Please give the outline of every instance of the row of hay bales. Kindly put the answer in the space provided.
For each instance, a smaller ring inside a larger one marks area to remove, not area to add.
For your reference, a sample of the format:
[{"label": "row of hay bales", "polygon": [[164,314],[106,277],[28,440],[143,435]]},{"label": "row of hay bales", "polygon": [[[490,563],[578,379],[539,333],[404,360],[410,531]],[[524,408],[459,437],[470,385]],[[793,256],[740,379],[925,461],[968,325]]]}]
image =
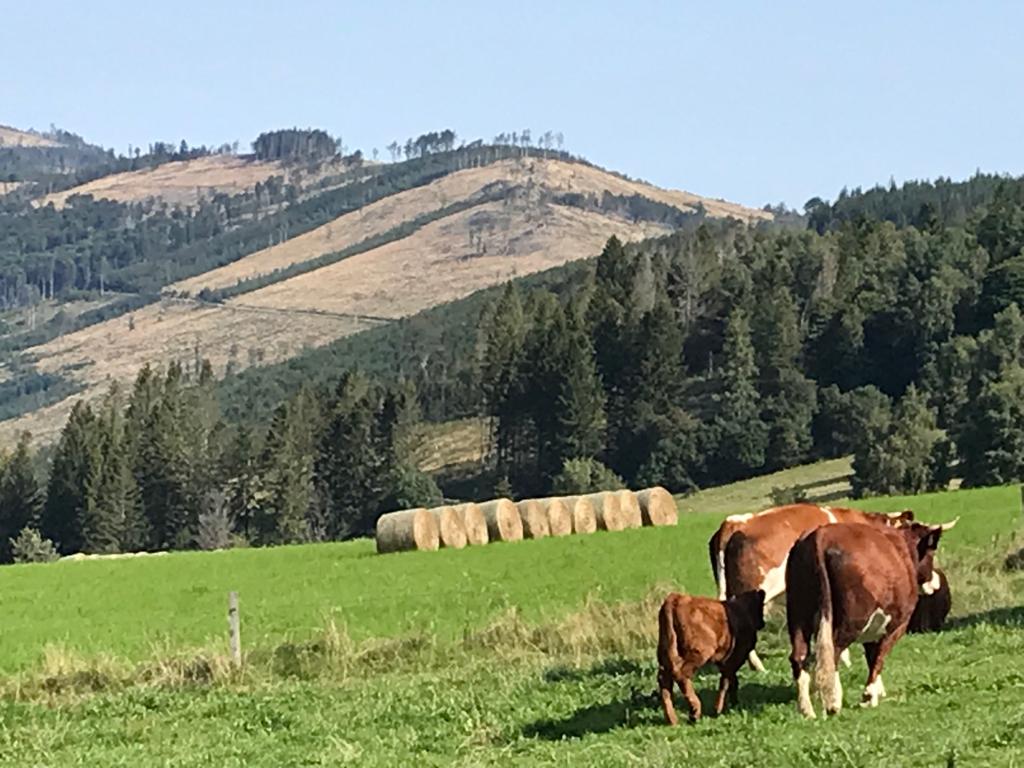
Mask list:
[{"label": "row of hay bales", "polygon": [[677,507],[670,493],[661,486],[635,492],[628,490],[600,492],[584,495],[523,500],[517,503],[505,498],[479,503],[468,503],[430,509],[418,508],[387,513],[378,520],[376,531],[377,552],[382,553],[411,550],[433,551],[441,547],[458,549],[495,542],[592,533],[598,530],[616,531],[644,526],[676,525]]}]

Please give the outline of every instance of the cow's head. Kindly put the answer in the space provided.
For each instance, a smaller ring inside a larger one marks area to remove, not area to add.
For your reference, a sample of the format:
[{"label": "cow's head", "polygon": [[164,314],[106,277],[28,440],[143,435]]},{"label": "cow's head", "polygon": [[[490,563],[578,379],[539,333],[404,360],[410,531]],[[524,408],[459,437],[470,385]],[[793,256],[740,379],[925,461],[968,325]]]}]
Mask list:
[{"label": "cow's head", "polygon": [[909,539],[916,554],[917,566],[917,579],[922,592],[929,595],[939,587],[939,581],[934,569],[934,555],[943,532],[952,529],[958,521],[959,517],[950,522],[939,525],[930,525],[914,522],[904,527],[905,532]]}]

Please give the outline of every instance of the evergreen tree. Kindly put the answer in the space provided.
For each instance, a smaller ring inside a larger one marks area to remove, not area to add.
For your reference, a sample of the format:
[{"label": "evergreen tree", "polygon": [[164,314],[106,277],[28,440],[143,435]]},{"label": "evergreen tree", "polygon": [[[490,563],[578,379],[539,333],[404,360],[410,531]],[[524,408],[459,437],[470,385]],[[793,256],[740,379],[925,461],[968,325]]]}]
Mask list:
[{"label": "evergreen tree", "polygon": [[261,464],[260,474],[265,495],[256,518],[254,542],[258,544],[292,543],[308,539],[307,516],[311,499],[311,489],[313,474],[313,456],[303,451],[302,434],[305,426],[299,422],[295,401],[281,404],[275,413],[267,437]]},{"label": "evergreen tree", "polygon": [[554,454],[561,463],[570,458],[591,458],[603,451],[606,423],[604,408],[605,398],[601,383],[597,374],[593,350],[589,338],[578,321],[563,319],[558,328],[565,335],[555,345],[562,350],[561,365],[558,369]]},{"label": "evergreen tree", "polygon": [[31,436],[26,432],[20,436],[13,454],[5,459],[0,474],[0,562],[10,562],[12,557],[11,540],[17,538],[24,528],[38,526],[43,503],[42,492],[35,474],[30,451]]},{"label": "evergreen tree", "polygon": [[768,429],[761,417],[762,407],[756,385],[758,374],[748,320],[743,310],[735,310],[729,315],[723,349],[724,360],[719,380],[720,393],[717,397],[717,412],[712,423],[717,444],[717,461],[724,477],[738,478],[749,475],[764,465],[768,440]]},{"label": "evergreen tree", "polygon": [[67,554],[82,551],[85,544],[83,537],[83,526],[90,503],[89,495],[100,469],[102,460],[96,418],[88,404],[77,401],[63,430],[52,461],[46,501],[40,525],[42,535],[54,542],[60,552]]},{"label": "evergreen tree", "polygon": [[376,393],[362,374],[349,372],[342,377],[329,410],[315,466],[315,476],[324,500],[327,534],[330,538],[346,538],[372,533],[385,489],[383,479],[376,472],[382,461],[378,455]]},{"label": "evergreen tree", "polygon": [[128,452],[125,411],[119,389],[115,384],[107,397],[97,422],[101,464],[91,486],[83,524],[84,550],[90,552],[132,551],[144,548],[148,543],[148,532],[142,510]]},{"label": "evergreen tree", "polygon": [[199,510],[195,505],[195,490],[189,486],[192,475],[190,464],[189,443],[184,432],[188,421],[181,367],[171,363],[165,377],[159,402],[152,408],[143,426],[138,449],[139,464],[136,469],[143,509],[151,535],[151,545],[158,549],[181,549],[191,545]]}]

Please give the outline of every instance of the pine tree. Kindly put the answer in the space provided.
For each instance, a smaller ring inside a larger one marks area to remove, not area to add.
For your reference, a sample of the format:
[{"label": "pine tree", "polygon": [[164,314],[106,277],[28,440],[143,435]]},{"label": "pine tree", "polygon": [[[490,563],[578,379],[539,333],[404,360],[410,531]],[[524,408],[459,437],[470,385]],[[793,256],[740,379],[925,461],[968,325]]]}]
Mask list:
[{"label": "pine tree", "polygon": [[87,403],[80,401],[75,404],[63,430],[52,461],[46,501],[41,521],[41,534],[53,541],[60,551],[65,554],[82,551],[84,545],[83,526],[90,502],[89,496],[101,467],[102,458],[96,417]]},{"label": "pine tree", "polygon": [[555,342],[556,349],[560,349],[561,365],[557,368],[555,433],[553,461],[561,467],[565,460],[573,458],[593,458],[603,451],[606,425],[604,392],[596,370],[593,349],[589,339],[579,322],[563,317],[556,328],[563,336]]},{"label": "pine tree", "polygon": [[129,457],[126,433],[126,419],[119,388],[114,385],[107,397],[97,422],[101,464],[91,486],[83,526],[84,551],[95,552],[131,551],[143,548],[148,544],[148,533],[142,511]]},{"label": "pine tree", "polygon": [[792,280],[787,267],[776,267],[775,285],[767,289],[759,302],[752,329],[759,375],[759,390],[764,402],[763,420],[768,426],[768,436],[766,469],[776,470],[796,464],[806,459],[813,443],[811,426],[816,407],[816,388],[813,382],[802,373],[800,366],[801,343],[796,304],[788,287]]},{"label": "pine tree", "polygon": [[372,532],[385,488],[376,471],[382,461],[377,454],[377,394],[362,374],[349,372],[342,377],[330,408],[315,466],[315,477],[324,501],[327,535],[332,538],[347,538]]},{"label": "pine tree", "polygon": [[159,401],[151,409],[142,429],[137,452],[138,461],[136,469],[143,509],[151,535],[151,546],[158,549],[181,549],[191,546],[198,516],[195,491],[190,485],[192,474],[190,465],[189,444],[184,433],[188,420],[184,401],[185,395],[181,367],[173,363],[168,367]]},{"label": "pine tree", "polygon": [[742,310],[736,309],[729,316],[722,355],[724,359],[719,379],[720,391],[717,401],[717,412],[714,418],[714,427],[717,444],[717,462],[723,477],[737,478],[749,475],[764,466],[768,441],[768,429],[761,416],[762,405],[756,386],[758,373],[748,319]]},{"label": "pine tree", "polygon": [[0,562],[11,562],[11,540],[17,538],[24,528],[38,526],[43,502],[41,489],[33,468],[30,450],[31,436],[26,432],[20,436],[13,454],[4,461],[0,478]]},{"label": "pine tree", "polygon": [[302,436],[305,427],[299,422],[295,400],[283,404],[276,410],[269,429],[261,462],[260,475],[265,495],[256,516],[254,542],[260,544],[291,543],[308,539],[308,514],[313,473],[313,456],[303,451]]}]

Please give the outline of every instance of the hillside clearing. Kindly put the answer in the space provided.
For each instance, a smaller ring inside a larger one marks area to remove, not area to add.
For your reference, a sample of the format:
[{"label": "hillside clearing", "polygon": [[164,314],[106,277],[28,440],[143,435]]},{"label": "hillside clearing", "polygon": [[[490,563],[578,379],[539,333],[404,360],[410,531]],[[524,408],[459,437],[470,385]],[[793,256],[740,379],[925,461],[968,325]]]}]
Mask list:
[{"label": "hillside clearing", "polygon": [[50,203],[61,208],[72,195],[87,194],[97,199],[108,199],[120,202],[139,202],[151,198],[158,198],[171,205],[195,205],[201,197],[216,191],[232,194],[253,188],[258,183],[283,172],[280,163],[258,161],[244,157],[227,155],[214,155],[187,160],[164,163],[154,168],[113,174],[40,198],[36,204],[44,206]]},{"label": "hillside clearing", "polygon": [[177,300],[164,300],[118,318],[93,325],[29,350],[39,372],[59,373],[86,386],[83,392],[54,405],[11,420],[0,422],[0,443],[12,442],[21,431],[28,430],[41,442],[55,438],[75,401],[80,397],[100,396],[113,380],[128,384],[146,362],[158,365],[174,360],[192,363],[198,358],[209,359],[217,376],[223,376],[230,363],[238,370],[256,364],[268,364],[286,359],[309,347],[314,347],[370,327],[369,321],[318,313],[283,313],[268,309],[203,304]]},{"label": "hillside clearing", "polygon": [[[305,274],[253,291],[231,301],[247,305],[291,309],[315,309],[396,318],[468,295],[474,291],[575,260],[596,255],[612,234],[631,241],[669,232],[667,228],[651,224],[630,225],[616,219],[561,206],[547,205],[527,206],[488,203],[428,224],[412,235]],[[470,244],[470,233],[478,229],[483,245]]]},{"label": "hillside clearing", "polygon": [[769,218],[768,213],[720,201],[709,200],[686,192],[659,189],[645,184],[629,181],[590,166],[562,161],[531,158],[507,160],[482,167],[456,171],[426,185],[394,194],[304,234],[250,255],[231,264],[169,286],[168,290],[196,292],[205,288],[214,289],[230,287],[239,281],[262,275],[348,247],[383,233],[419,216],[441,209],[457,200],[465,200],[479,194],[489,185],[501,182],[526,185],[536,194],[541,190],[551,193],[578,192],[599,195],[605,191],[621,195],[637,194],[690,212],[700,202],[711,216],[732,216],[746,220]]},{"label": "hillside clearing", "polygon": [[[5,678],[0,762],[15,764],[252,765],[573,765],[772,765],[873,764],[897,754],[901,765],[967,764],[1012,765],[1024,755],[1023,610],[1018,603],[1024,577],[1001,574],[996,564],[1011,532],[1020,528],[1019,491],[1012,487],[921,496],[909,502],[922,519],[964,518],[939,549],[954,590],[954,618],[943,634],[905,637],[888,660],[885,676],[889,696],[877,711],[856,708],[865,664],[855,652],[853,669],[843,671],[847,707],[839,717],[805,723],[795,711],[784,629],[776,611],[759,644],[768,672],[740,671],[740,706],[695,727],[665,727],[655,694],[655,614],[660,595],[671,586],[706,593],[712,588],[704,546],[720,515],[698,513],[682,517],[678,528],[641,530],[432,553],[373,556],[369,542],[0,568],[0,589],[9,621],[0,640]],[[225,591],[240,589],[248,667],[234,676],[221,667]],[[125,659],[148,659],[147,679],[121,679]],[[717,678],[709,670],[696,681],[707,707]],[[865,507],[903,507],[907,499],[876,499]],[[894,717],[914,728],[893,728]]]}]

